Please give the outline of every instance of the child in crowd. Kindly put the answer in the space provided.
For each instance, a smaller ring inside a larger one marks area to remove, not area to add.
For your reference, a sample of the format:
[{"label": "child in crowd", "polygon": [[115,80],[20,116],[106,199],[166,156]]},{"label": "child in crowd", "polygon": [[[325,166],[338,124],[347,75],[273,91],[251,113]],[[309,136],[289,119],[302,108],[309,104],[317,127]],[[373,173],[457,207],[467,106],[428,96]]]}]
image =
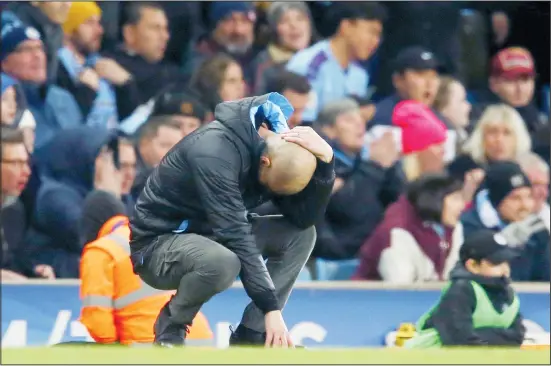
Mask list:
[{"label": "child in crowd", "polygon": [[520,311],[519,299],[510,285],[510,261],[518,255],[516,249],[510,248],[502,236],[489,230],[482,230],[468,237],[460,250],[460,261],[451,274],[451,282],[444,290],[438,304],[422,317],[416,325],[417,335],[405,343],[405,348],[428,348],[446,346],[464,346],[468,345],[491,346],[512,346],[519,347],[523,343],[525,332]]}]

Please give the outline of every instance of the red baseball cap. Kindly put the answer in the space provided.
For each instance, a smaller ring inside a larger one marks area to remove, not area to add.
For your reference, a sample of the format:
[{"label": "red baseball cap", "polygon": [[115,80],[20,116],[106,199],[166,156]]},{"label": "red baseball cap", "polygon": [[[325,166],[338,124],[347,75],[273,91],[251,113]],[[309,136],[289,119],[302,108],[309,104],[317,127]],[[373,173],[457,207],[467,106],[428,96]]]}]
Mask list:
[{"label": "red baseball cap", "polygon": [[491,68],[491,76],[502,77],[509,79],[514,79],[523,76],[528,76],[533,77],[536,75],[534,61],[530,52],[524,48],[518,47],[511,47],[502,50],[493,57]]}]

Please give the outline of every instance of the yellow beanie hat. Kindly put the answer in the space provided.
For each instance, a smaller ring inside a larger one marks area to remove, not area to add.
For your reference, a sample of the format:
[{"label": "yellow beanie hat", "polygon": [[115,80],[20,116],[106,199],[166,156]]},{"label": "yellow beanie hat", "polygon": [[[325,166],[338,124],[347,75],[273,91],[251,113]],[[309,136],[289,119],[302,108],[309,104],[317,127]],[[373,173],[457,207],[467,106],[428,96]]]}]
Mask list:
[{"label": "yellow beanie hat", "polygon": [[75,1],[71,4],[67,18],[65,22],[62,27],[65,34],[71,34],[82,24],[92,16],[97,15],[101,15],[101,10],[98,5],[94,2],[77,2]]}]

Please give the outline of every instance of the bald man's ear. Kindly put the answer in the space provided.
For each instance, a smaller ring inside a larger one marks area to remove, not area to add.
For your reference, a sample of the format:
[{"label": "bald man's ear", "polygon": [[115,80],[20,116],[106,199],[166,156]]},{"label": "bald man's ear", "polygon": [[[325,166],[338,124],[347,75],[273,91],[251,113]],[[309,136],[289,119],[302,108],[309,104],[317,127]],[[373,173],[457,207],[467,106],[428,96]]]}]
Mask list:
[{"label": "bald man's ear", "polygon": [[263,167],[270,167],[271,165],[271,159],[268,157],[263,155],[263,156],[260,157],[260,165]]}]

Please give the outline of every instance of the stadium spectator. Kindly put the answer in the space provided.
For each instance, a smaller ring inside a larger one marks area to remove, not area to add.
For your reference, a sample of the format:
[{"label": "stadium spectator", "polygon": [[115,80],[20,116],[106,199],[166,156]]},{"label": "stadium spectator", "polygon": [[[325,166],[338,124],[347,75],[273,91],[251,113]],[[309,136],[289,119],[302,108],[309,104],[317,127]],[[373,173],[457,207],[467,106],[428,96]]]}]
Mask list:
[{"label": "stadium spectator", "polygon": [[183,138],[181,131],[181,123],[173,116],[159,116],[150,118],[138,131],[136,147],[137,155],[137,174],[131,192],[132,198],[136,201],[144,186],[153,168],[157,166],[166,153]]},{"label": "stadium spectator", "polygon": [[280,70],[279,72],[275,73],[269,81],[267,90],[271,92],[277,92],[285,97],[293,107],[294,111],[287,121],[289,128],[293,128],[302,124],[302,117],[311,95],[311,87],[308,81],[305,77],[295,73],[284,70]]},{"label": "stadium spectator", "polygon": [[361,115],[359,105],[351,98],[327,103],[319,114],[313,127],[332,145],[335,158],[335,171],[336,177],[331,198],[325,213],[325,218],[316,224],[317,240],[312,256],[320,258],[329,259],[347,259],[354,258],[362,244],[371,234],[382,218],[386,207],[397,199],[401,191],[401,181],[396,163],[400,156],[393,137],[390,133],[371,143],[368,150],[364,144],[365,123]]},{"label": "stadium spectator", "polygon": [[6,9],[11,12],[24,24],[38,30],[44,43],[46,57],[47,59],[47,69],[48,81],[55,81],[59,63],[57,55],[58,50],[62,47],[63,41],[63,31],[61,26],[66,20],[71,2],[59,1],[38,1],[34,2],[15,2]]},{"label": "stadium spectator", "polygon": [[310,44],[312,37],[312,29],[311,17],[308,6],[305,2],[272,2],[267,13],[267,19],[271,36],[271,41],[265,50],[259,53],[255,60],[253,66],[255,73],[253,90],[255,95],[261,95],[266,93],[276,91],[267,88],[267,82],[275,76],[284,66],[289,59],[297,52],[307,48]]},{"label": "stadium spectator", "polygon": [[538,130],[541,126],[548,123],[547,118],[539,110],[534,100],[536,71],[533,58],[529,51],[523,48],[517,47],[511,47],[503,50],[496,54],[492,60],[491,65],[491,73],[489,79],[489,91],[478,96],[478,102],[473,107],[471,120],[475,121],[484,113],[486,108],[489,104],[504,103],[516,109],[524,121],[529,132],[533,133]]},{"label": "stadium spectator", "polygon": [[127,213],[132,212],[134,204],[135,203],[131,195],[131,189],[134,183],[136,176],[136,165],[137,163],[136,152],[133,142],[126,138],[119,138],[119,159],[121,178],[121,199],[127,208]]},{"label": "stadium spectator", "polygon": [[285,69],[307,77],[315,93],[303,115],[304,122],[314,122],[319,110],[328,102],[350,96],[355,96],[361,98],[367,97],[367,89],[369,82],[369,77],[364,69],[359,66],[354,62],[368,60],[378,47],[381,39],[386,12],[383,6],[375,2],[338,2],[330,9],[337,25],[333,36],[295,54],[287,64]]},{"label": "stadium spectator", "polygon": [[178,90],[169,90],[161,94],[157,99],[151,117],[164,116],[171,116],[173,120],[179,122],[182,135],[183,138],[201,126],[206,121],[207,113],[206,107],[199,101],[199,97],[190,91],[182,91]]},{"label": "stadium spectator", "polygon": [[17,98],[16,91],[15,87],[17,83],[16,80],[7,75],[3,73],[1,75],[1,121],[0,121],[2,125],[13,125],[15,122],[18,107],[17,104]]},{"label": "stadium spectator", "polygon": [[125,8],[125,20],[122,31],[124,41],[122,46],[113,51],[107,51],[102,54],[103,57],[96,61],[95,69],[100,77],[107,80],[115,87],[118,116],[121,121],[131,115],[136,108],[146,103],[164,88],[173,83],[178,84],[187,82],[175,64],[162,62],[169,37],[167,19],[162,7],[156,3],[146,2],[131,2]]},{"label": "stadium spectator", "polygon": [[229,56],[224,54],[219,54],[207,59],[196,69],[191,81],[191,88],[197,92],[210,110],[214,111],[216,105],[222,102],[231,101],[243,98],[246,94],[246,85],[243,76],[243,71],[240,65],[236,60]]},{"label": "stadium spectator", "polygon": [[465,88],[459,80],[449,76],[440,76],[440,84],[433,105],[434,110],[440,114],[456,132],[456,151],[459,151],[466,140],[468,136],[467,128],[469,127],[469,116],[471,109],[471,105],[467,99],[467,93]]},{"label": "stadium spectator", "polygon": [[[464,169],[468,169],[469,159],[475,164],[482,167],[497,161],[515,160],[518,155],[531,151],[531,142],[529,134],[523,121],[519,113],[507,105],[502,104],[500,105],[492,105],[487,108],[477,124],[473,132],[463,147],[464,156],[459,156],[455,159],[463,159]],[[467,171],[458,170],[458,174],[462,175]]]},{"label": "stadium spectator", "polygon": [[90,126],[113,127],[118,125],[115,91],[108,81],[99,77],[94,68],[95,63],[99,58],[98,52],[102,43],[103,30],[101,23],[101,9],[93,2],[72,2],[67,18],[63,25],[63,30],[65,34],[65,41],[64,46],[58,50],[58,57],[60,61],[60,65],[57,75],[57,84],[69,91],[73,96],[78,104],[85,123]]},{"label": "stadium spectator", "polygon": [[407,181],[412,181],[427,173],[432,173],[443,172],[445,165],[445,151],[444,144],[447,138],[445,125],[432,111],[429,107],[420,102],[412,101],[402,101],[396,107],[392,115],[392,124],[401,129],[401,150],[403,154],[402,164]]},{"label": "stadium spectator", "polygon": [[395,89],[395,93],[380,101],[375,106],[375,111],[373,116],[369,123],[370,128],[377,125],[390,126],[392,123],[392,115],[396,106],[400,101],[407,100],[413,100],[424,104],[429,107],[432,107],[438,91],[440,82],[438,71],[439,63],[433,52],[425,48],[413,46],[402,50],[396,57],[393,63],[393,67],[392,82]]},{"label": "stadium spectator", "polygon": [[24,238],[28,223],[26,219],[25,210],[19,196],[27,183],[30,175],[29,158],[24,143],[24,138],[22,132],[16,129],[3,126],[1,132],[2,148],[1,177],[2,186],[1,197],[2,201],[1,212],[2,247],[1,280],[19,280],[29,277],[38,277],[51,279],[56,278],[52,267],[42,264],[32,266],[25,252]]},{"label": "stadium spectator", "polygon": [[83,126],[58,132],[48,145],[41,150],[37,157],[37,165],[41,168],[42,181],[38,193],[30,230],[27,236],[32,261],[52,265],[58,278],[78,278],[78,269],[82,245],[79,241],[78,223],[82,210],[82,205],[87,194],[94,189],[103,189],[121,197],[121,184],[120,173],[116,170],[113,152],[106,149],[111,139],[106,129]]},{"label": "stadium spectator", "polygon": [[410,183],[406,194],[388,208],[383,220],[374,233],[362,246],[360,255],[361,263],[353,278],[357,279],[380,280],[404,284],[427,281],[440,281],[446,279],[456,263],[462,236],[460,230],[454,232],[465,205],[461,182],[445,174],[428,174]]},{"label": "stadium spectator", "polygon": [[194,46],[188,61],[184,66],[184,70],[188,75],[192,75],[200,66],[205,61],[213,58],[218,54],[223,53],[227,54],[233,58],[241,66],[244,79],[250,88],[254,79],[253,61],[256,55],[253,45],[255,37],[254,28],[256,21],[256,14],[254,8],[254,4],[250,2],[230,1],[218,1],[211,4],[209,11],[209,17],[211,32],[198,40]]},{"label": "stadium spectator", "polygon": [[549,169],[549,165],[540,157],[536,153],[528,152],[518,156],[517,161],[523,171],[530,181],[532,186],[534,201],[534,210],[540,217],[546,225],[548,232],[550,229],[550,215],[551,217],[550,207],[548,202],[549,198],[549,186],[550,182]]},{"label": "stadium spectator", "polygon": [[6,24],[2,29],[1,55],[2,71],[18,81],[19,86],[24,93],[30,111],[36,121],[36,133],[35,148],[39,148],[48,142],[58,130],[81,124],[79,108],[71,94],[66,90],[56,85],[47,83],[46,62],[46,56],[44,50],[44,45],[37,30],[17,22]]},{"label": "stadium spectator", "polygon": [[461,220],[463,236],[467,237],[479,229],[490,229],[503,234],[507,237],[510,244],[518,247],[519,257],[511,262],[511,277],[513,281],[549,281],[551,272],[550,263],[551,257],[549,239],[549,231],[545,230],[545,224],[536,213],[533,191],[530,181],[518,164],[510,161],[495,162],[487,168],[483,189],[475,197],[473,207],[463,213]]}]

